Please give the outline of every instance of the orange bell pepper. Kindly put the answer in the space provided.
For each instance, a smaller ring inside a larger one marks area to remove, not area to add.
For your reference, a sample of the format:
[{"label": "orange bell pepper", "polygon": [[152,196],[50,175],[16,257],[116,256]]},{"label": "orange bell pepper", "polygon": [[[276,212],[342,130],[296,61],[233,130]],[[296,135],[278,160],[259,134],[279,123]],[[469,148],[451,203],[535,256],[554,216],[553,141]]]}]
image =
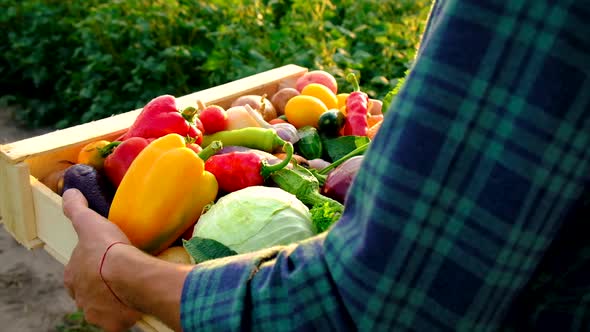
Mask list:
[{"label": "orange bell pepper", "polygon": [[380,120],[379,122],[370,127],[367,133],[367,137],[372,140],[373,140],[375,136],[380,128],[383,121],[384,120]]},{"label": "orange bell pepper", "polygon": [[78,154],[76,163],[81,164],[86,164],[91,166],[98,170],[102,170],[104,165],[105,158],[109,155],[118,144],[118,142],[112,142],[105,140],[100,140],[89,143],[82,147]]},{"label": "orange bell pepper", "polygon": [[[111,206],[108,219],[119,226],[135,246],[151,254],[157,254],[168,247],[198,220],[204,207],[216,198],[218,191],[218,184],[214,175],[204,169],[204,160],[192,150],[186,147],[184,138],[177,134],[168,134],[155,140],[140,152],[127,171],[116,192]],[[202,153],[211,154],[211,148],[206,148]],[[221,148],[220,143],[216,148]]]}]

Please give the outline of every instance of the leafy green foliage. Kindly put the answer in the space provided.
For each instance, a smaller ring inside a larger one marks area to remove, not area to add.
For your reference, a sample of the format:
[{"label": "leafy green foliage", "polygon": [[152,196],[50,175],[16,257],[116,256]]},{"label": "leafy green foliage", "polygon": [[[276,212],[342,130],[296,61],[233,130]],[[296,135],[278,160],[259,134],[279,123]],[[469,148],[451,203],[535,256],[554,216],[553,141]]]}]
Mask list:
[{"label": "leafy green foliage", "polygon": [[[104,330],[94,325],[87,322],[85,318],[82,310],[77,310],[77,311],[70,313],[64,315],[62,321],[54,328],[58,332],[104,332]],[[132,331],[131,329],[126,331]]]},{"label": "leafy green foliage", "polygon": [[56,326],[56,330],[59,332],[102,332],[103,330],[87,322],[84,317],[84,313],[80,310],[64,315],[62,323],[61,323]]},{"label": "leafy green foliage", "polygon": [[317,205],[311,208],[310,212],[316,233],[321,233],[329,229],[333,224],[339,220],[342,214],[341,208],[329,202],[325,202],[325,203]]},{"label": "leafy green foliage", "polygon": [[60,128],[109,116],[141,107],[155,96],[166,93],[179,96],[290,63],[330,72],[337,78],[341,91],[351,91],[351,86],[343,79],[351,70],[360,78],[361,88],[374,98],[382,98],[412,64],[430,5],[430,0],[401,0],[391,1],[369,0],[209,0],[148,1],[144,0],[79,1],[37,0],[0,0],[0,27],[4,33],[0,35],[0,85],[4,95],[11,95],[10,100],[20,105],[19,118],[31,126],[51,125]]},{"label": "leafy green foliage", "polygon": [[208,260],[226,257],[230,256],[237,255],[237,253],[221,243],[215,240],[194,236],[189,241],[182,239],[183,246],[189,254],[196,262],[200,263],[204,262]]},{"label": "leafy green foliage", "polygon": [[398,95],[400,90],[403,86],[405,82],[405,80],[408,75],[410,70],[409,69],[405,72],[403,77],[399,78],[394,88],[385,95],[382,99],[383,104],[382,107],[382,111],[385,115],[389,109],[395,97]]}]

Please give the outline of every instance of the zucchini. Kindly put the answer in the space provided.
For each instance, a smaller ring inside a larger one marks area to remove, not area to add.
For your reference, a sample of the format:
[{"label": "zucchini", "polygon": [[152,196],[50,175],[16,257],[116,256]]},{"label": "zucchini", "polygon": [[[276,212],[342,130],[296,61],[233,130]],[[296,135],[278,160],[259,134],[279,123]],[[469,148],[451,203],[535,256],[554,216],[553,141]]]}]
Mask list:
[{"label": "zucchini", "polygon": [[334,137],[338,136],[340,131],[344,125],[345,121],[345,117],[343,113],[336,109],[331,109],[321,115],[318,121],[318,127],[320,132],[324,135],[330,137]]}]

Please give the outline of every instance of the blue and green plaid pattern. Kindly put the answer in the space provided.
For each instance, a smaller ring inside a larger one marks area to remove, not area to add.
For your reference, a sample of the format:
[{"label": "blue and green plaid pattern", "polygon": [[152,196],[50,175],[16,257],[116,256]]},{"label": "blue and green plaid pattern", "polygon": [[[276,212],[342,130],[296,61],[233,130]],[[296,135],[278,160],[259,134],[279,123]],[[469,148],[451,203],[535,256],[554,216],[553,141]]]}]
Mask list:
[{"label": "blue and green plaid pattern", "polygon": [[590,178],[590,0],[449,0],[435,2],[418,54],[417,60],[370,148],[351,191],[343,217],[329,232],[295,245],[198,264],[185,281],[181,305],[181,319],[185,331],[229,330],[306,331],[505,331],[590,331],[590,223],[587,200],[583,195]]}]

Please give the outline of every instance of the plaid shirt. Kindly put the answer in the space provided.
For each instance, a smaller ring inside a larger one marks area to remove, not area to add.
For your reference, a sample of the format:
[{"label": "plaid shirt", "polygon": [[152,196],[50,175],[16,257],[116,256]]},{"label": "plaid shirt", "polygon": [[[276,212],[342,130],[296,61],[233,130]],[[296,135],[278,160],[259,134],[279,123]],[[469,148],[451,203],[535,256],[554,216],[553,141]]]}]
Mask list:
[{"label": "plaid shirt", "polygon": [[590,0],[451,0],[435,2],[415,64],[370,148],[350,193],[342,219],[329,231],[299,244],[198,264],[185,281],[181,305],[181,321],[186,331],[228,330],[375,331],[570,331],[590,330],[590,230],[585,193],[590,174]]}]

